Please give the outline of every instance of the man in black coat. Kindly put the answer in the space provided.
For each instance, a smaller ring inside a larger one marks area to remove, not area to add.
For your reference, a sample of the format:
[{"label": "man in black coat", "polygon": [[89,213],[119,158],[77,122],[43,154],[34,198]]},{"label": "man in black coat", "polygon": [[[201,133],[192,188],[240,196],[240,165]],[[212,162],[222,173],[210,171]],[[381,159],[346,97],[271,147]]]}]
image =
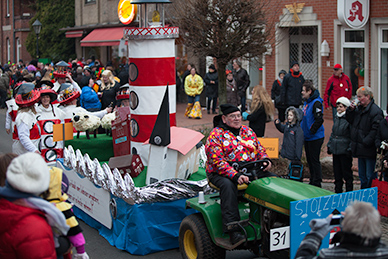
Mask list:
[{"label": "man in black coat", "polygon": [[354,102],[346,109],[346,119],[351,126],[350,136],[351,138],[351,146],[352,156],[358,158],[358,171],[361,183],[361,189],[370,188],[373,180],[377,177],[376,173],[374,172],[376,160],[376,151],[375,140],[380,122],[383,118],[383,112],[374,102],[372,88],[365,86],[359,88],[356,93],[359,102],[358,105]]},{"label": "man in black coat", "polygon": [[305,80],[302,74],[299,70],[299,63],[296,61],[292,62],[290,72],[284,76],[283,82],[280,95],[281,105],[286,109],[291,106],[298,107],[302,104],[302,98],[301,93],[303,84]]},{"label": "man in black coat", "polygon": [[241,111],[242,112],[246,111],[246,91],[250,84],[250,79],[248,74],[246,70],[241,67],[242,63],[237,59],[233,61],[233,67],[235,71],[233,74],[234,79],[235,79],[239,97],[240,97]]}]

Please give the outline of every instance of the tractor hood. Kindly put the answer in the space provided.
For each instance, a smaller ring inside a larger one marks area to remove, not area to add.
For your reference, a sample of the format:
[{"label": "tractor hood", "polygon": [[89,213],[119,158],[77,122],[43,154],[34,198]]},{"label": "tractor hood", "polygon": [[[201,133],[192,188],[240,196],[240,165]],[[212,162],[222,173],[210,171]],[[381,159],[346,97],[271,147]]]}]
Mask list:
[{"label": "tractor hood", "polygon": [[314,186],[287,179],[275,177],[268,177],[266,178],[262,178],[251,182],[246,190],[244,195],[248,200],[277,211],[284,214],[289,215],[290,202],[295,201],[330,195],[334,194],[333,192]]}]

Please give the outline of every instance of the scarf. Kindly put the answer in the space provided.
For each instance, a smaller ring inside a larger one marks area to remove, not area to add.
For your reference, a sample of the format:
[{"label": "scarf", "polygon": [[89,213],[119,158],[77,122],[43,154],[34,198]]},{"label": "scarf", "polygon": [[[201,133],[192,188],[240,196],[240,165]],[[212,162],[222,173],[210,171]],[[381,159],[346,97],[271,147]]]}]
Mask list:
[{"label": "scarf", "polygon": [[342,112],[342,113],[337,112],[337,117],[339,118],[345,116],[346,112]]},{"label": "scarf", "polygon": [[15,189],[6,181],[5,187],[0,187],[0,196],[1,196],[10,201],[13,201],[19,199],[25,199],[27,207],[39,210],[45,213],[46,218],[48,222],[52,229],[54,237],[55,247],[59,247],[58,238],[61,235],[66,235],[70,227],[66,223],[66,219],[62,212],[58,209],[54,205],[43,199],[32,194],[19,191]]}]

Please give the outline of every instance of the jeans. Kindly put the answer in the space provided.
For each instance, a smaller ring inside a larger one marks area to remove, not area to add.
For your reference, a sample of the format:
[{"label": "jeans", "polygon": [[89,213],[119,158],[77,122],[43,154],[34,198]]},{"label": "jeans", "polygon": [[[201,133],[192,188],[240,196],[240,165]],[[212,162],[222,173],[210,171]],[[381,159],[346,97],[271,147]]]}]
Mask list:
[{"label": "jeans", "polygon": [[246,95],[245,93],[243,97],[240,97],[241,107],[241,112],[247,111],[246,110]]},{"label": "jeans", "polygon": [[200,95],[196,95],[195,97],[191,96],[188,96],[188,103],[194,103],[198,101],[200,101]]},{"label": "jeans", "polygon": [[310,172],[310,180],[309,184],[314,186],[321,187],[322,177],[322,171],[321,167],[320,158],[321,147],[324,141],[324,138],[319,139],[310,141],[305,141],[304,143],[306,156]]},{"label": "jeans", "polygon": [[370,188],[372,183],[372,180],[377,178],[377,173],[374,172],[375,166],[376,161],[375,158],[358,158],[358,170],[359,176],[361,183],[361,189]]},{"label": "jeans", "polygon": [[333,153],[333,164],[335,183],[335,192],[338,193],[342,193],[343,191],[343,180],[345,180],[345,182],[346,192],[351,191],[353,191],[353,173],[351,169],[352,165],[352,156],[343,154],[339,155],[334,155]]},{"label": "jeans", "polygon": [[217,99],[218,99],[217,97],[213,97],[213,98],[208,97],[207,100],[207,111],[210,111],[211,103],[212,102],[213,102],[212,105],[212,112],[214,113],[216,109],[217,103]]}]

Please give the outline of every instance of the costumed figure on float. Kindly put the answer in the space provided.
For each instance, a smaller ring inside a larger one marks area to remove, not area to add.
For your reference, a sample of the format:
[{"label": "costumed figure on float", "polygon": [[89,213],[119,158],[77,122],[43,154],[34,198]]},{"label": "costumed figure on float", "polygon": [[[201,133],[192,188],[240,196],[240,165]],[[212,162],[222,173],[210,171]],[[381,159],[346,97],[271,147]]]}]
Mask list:
[{"label": "costumed figure on float", "polygon": [[34,84],[32,83],[23,82],[20,86],[17,94],[15,100],[16,103],[19,107],[16,118],[14,132],[18,136],[14,140],[12,148],[12,152],[17,154],[21,154],[29,152],[35,152],[40,154],[38,147],[40,139],[40,131],[36,117],[37,113],[35,108],[35,104],[40,100],[40,91],[36,89]]},{"label": "costumed figure on float", "polygon": [[63,155],[63,143],[59,141],[54,143],[53,138],[53,125],[63,123],[66,115],[62,110],[58,108],[56,104],[52,103],[57,100],[57,93],[53,89],[53,83],[49,81],[40,81],[37,86],[40,91],[41,98],[39,103],[36,107],[38,124],[39,124],[41,131],[41,139],[39,145],[39,150],[42,156],[48,164],[50,162],[55,162],[57,158],[61,158]]}]

